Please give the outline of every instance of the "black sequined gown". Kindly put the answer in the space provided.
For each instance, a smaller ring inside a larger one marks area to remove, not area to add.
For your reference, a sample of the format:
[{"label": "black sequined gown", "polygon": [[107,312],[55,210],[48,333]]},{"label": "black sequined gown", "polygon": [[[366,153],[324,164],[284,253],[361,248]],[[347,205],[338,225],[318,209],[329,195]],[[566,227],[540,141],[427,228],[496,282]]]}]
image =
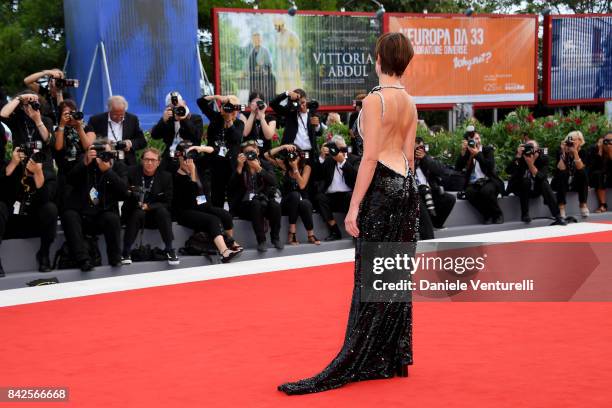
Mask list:
[{"label": "black sequined gown", "polygon": [[412,344],[412,302],[361,302],[361,253],[364,242],[415,242],[417,238],[419,202],[414,177],[408,168],[405,176],[378,161],[373,178],[360,206],[357,221],[360,234],[356,241],[354,278],[355,283],[344,344],[336,357],[321,373],[309,378],[280,385],[278,389],[288,394],[301,394],[319,392],[337,388],[349,382],[393,377],[399,365],[409,365],[413,363]]}]

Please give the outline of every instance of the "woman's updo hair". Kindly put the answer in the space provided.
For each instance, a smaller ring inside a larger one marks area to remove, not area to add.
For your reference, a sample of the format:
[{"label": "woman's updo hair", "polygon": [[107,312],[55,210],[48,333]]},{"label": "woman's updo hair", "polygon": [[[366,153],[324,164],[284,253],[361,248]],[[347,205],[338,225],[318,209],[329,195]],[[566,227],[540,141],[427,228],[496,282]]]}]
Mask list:
[{"label": "woman's updo hair", "polygon": [[407,36],[402,33],[396,32],[384,34],[378,38],[376,45],[375,52],[376,58],[380,57],[381,72],[388,75],[401,76],[408,66],[414,55],[414,51],[411,43]]}]

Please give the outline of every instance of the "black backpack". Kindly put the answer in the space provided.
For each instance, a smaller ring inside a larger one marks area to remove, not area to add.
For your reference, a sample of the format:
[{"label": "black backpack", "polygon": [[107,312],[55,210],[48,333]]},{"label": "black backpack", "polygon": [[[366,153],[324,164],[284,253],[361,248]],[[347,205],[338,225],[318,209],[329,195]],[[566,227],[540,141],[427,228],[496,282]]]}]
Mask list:
[{"label": "black backpack", "polygon": [[[219,254],[211,236],[205,232],[196,232],[190,236],[185,243],[185,246],[179,249],[179,252],[184,255],[191,255],[195,256],[202,255],[214,255]],[[226,244],[230,249],[234,244],[234,239],[223,232],[223,237]]]},{"label": "black backpack", "polygon": [[[79,267],[74,256],[71,253],[68,243],[65,240],[61,247],[56,252],[53,264],[53,269],[74,269]],[[99,266],[102,264],[101,254],[98,245],[98,236],[86,236],[84,240],[85,248],[89,256],[92,265]]]}]

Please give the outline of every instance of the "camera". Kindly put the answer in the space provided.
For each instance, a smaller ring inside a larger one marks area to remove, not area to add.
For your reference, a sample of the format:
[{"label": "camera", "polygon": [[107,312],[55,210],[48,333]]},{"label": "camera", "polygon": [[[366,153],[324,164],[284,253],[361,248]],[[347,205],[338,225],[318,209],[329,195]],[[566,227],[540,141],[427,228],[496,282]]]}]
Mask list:
[{"label": "camera", "polygon": [[323,145],[329,149],[329,153],[333,158],[341,152],[345,153],[349,152],[347,147],[339,147],[333,142],[329,142]]},{"label": "camera", "polygon": [[257,108],[260,110],[264,110],[266,109],[266,105],[263,101],[259,100],[255,103],[257,104]]},{"label": "camera", "polygon": [[127,192],[129,197],[135,198],[139,203],[141,207],[144,202],[146,192],[145,191],[142,187],[138,186],[129,186]]},{"label": "camera", "polygon": [[429,146],[428,144],[424,144],[422,145],[416,146],[415,150],[419,150],[418,149],[422,150],[426,152],[429,152]]},{"label": "camera", "polygon": [[612,139],[603,139],[602,143],[607,146],[608,145],[612,145]]},{"label": "camera", "polygon": [[288,110],[294,112],[294,111],[298,111],[300,105],[299,101],[295,100],[289,100],[287,104],[287,106]]},{"label": "camera", "polygon": [[118,159],[119,157],[118,152],[116,151],[105,151],[107,150],[97,153],[97,157],[104,162],[108,163],[109,162],[113,159]]},{"label": "camera", "polygon": [[36,163],[41,163],[45,161],[46,155],[42,152],[43,146],[42,141],[30,141],[28,142],[22,143],[19,147],[21,151],[25,154],[26,158],[26,163],[30,159]]},{"label": "camera", "polygon": [[188,149],[194,145],[190,142],[183,141],[177,145],[174,155],[174,158],[177,159],[181,157],[185,159],[190,159],[194,160],[198,158],[199,157],[199,153],[195,150],[193,150],[188,152]]},{"label": "camera", "polygon": [[572,147],[574,146],[573,137],[571,136],[569,136],[565,142],[565,145],[568,147]]},{"label": "camera", "polygon": [[71,111],[70,113],[70,117],[74,120],[81,120],[85,117],[84,116],[83,112],[77,111]]},{"label": "camera", "polygon": [[431,189],[428,185],[424,184],[420,184],[418,187],[418,190],[425,203],[425,206],[427,210],[432,216],[436,216],[436,212],[434,203],[431,191]]},{"label": "camera", "polygon": [[178,94],[177,92],[171,92],[170,97],[170,102],[172,106],[173,121],[174,120],[176,120],[176,117],[181,117],[185,116],[187,112],[185,107],[179,105],[179,101]]},{"label": "camera", "polygon": [[362,107],[362,105],[363,101],[361,100],[353,100],[353,104],[352,102],[353,108]]},{"label": "camera", "polygon": [[309,100],[306,105],[309,111],[313,112],[319,109],[319,102],[315,100]]},{"label": "camera", "polygon": [[523,148],[523,156],[531,156],[538,152],[537,151],[534,146],[533,144],[528,143],[526,144],[521,145]]},{"label": "camera", "polygon": [[78,88],[79,86],[79,80],[77,79],[54,78],[55,84],[56,87],[60,89],[65,88],[71,87],[74,88]]},{"label": "camera", "polygon": [[107,145],[108,144],[104,143],[96,142],[91,145],[90,150],[95,150],[99,158],[99,154],[102,152],[106,151]]},{"label": "camera", "polygon": [[231,113],[235,111],[243,112],[246,108],[245,105],[235,105],[229,102],[228,102],[222,105],[222,107],[223,111],[227,113]]},{"label": "camera", "polygon": [[250,150],[244,153],[247,159],[247,160],[252,161],[256,160],[258,157],[258,156],[256,152],[252,150]]},{"label": "camera", "polygon": [[127,143],[125,141],[121,140],[114,143],[112,147],[117,150],[123,150],[127,147]]},{"label": "camera", "polygon": [[39,101],[31,101],[29,102],[23,101],[21,102],[24,107],[28,105],[34,110],[36,111],[40,110],[41,105]]},{"label": "camera", "polygon": [[473,139],[469,139],[467,144],[469,148],[475,148],[476,146],[476,141]]}]

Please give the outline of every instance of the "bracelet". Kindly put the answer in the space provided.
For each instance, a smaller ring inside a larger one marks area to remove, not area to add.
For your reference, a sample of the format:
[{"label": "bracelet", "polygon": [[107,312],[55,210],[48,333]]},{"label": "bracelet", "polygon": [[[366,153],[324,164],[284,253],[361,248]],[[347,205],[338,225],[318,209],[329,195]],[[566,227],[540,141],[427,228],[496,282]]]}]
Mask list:
[{"label": "bracelet", "polygon": [[62,131],[62,132],[64,131],[64,127],[58,126],[56,129],[56,131]]},{"label": "bracelet", "polygon": [[44,123],[40,122],[42,123],[40,123],[35,126],[39,127],[43,126],[44,127],[45,126]]}]

